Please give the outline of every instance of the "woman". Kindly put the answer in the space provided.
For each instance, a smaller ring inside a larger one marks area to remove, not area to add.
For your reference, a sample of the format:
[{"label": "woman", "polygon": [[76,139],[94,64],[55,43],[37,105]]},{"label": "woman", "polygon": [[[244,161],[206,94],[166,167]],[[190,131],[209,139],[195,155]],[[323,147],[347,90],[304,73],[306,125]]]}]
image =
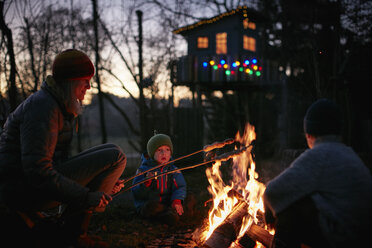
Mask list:
[{"label": "woman", "polygon": [[2,202],[9,208],[24,217],[29,216],[36,212],[45,211],[55,207],[62,203],[67,205],[63,218],[64,226],[68,233],[63,240],[74,245],[85,247],[83,243],[92,243],[86,235],[92,211],[102,212],[112,199],[110,194],[115,193],[123,187],[123,183],[119,178],[122,174],[126,164],[126,157],[119,147],[113,144],[103,144],[87,150],[73,157],[68,157],[69,147],[72,139],[74,126],[72,120],[81,113],[81,104],[87,91],[91,88],[90,81],[95,71],[93,64],[86,54],[76,49],[70,49],[62,52],[55,57],[52,70],[54,75],[47,77],[40,90],[30,96],[18,106],[16,110],[9,115],[0,138],[0,186]]}]

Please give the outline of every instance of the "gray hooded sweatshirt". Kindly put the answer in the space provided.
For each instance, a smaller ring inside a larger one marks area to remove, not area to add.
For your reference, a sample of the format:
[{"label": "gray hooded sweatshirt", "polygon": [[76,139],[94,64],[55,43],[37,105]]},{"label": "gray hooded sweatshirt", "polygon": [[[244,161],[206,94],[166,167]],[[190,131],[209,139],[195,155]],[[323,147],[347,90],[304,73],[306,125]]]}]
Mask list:
[{"label": "gray hooded sweatshirt", "polygon": [[368,238],[360,234],[364,232],[366,226],[370,224],[372,220],[372,178],[371,173],[362,161],[353,150],[342,143],[338,142],[335,136],[325,136],[316,139],[314,147],[307,150],[296,159],[290,166],[274,179],[268,183],[264,196],[274,215],[277,215],[295,202],[305,197],[310,196],[319,212],[319,222],[323,233],[333,247],[341,247],[347,242]]}]

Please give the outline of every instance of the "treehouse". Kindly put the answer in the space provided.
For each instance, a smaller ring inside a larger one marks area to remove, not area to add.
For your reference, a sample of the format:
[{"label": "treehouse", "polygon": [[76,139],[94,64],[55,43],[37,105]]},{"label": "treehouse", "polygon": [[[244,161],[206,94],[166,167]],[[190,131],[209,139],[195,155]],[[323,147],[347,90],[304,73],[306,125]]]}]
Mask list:
[{"label": "treehouse", "polygon": [[229,90],[240,89],[243,87],[257,87],[272,79],[270,77],[278,77],[272,73],[267,73],[273,66],[263,60],[262,51],[262,40],[260,40],[263,30],[262,24],[264,20],[263,16],[256,11],[248,8],[244,6],[208,19],[202,20],[193,24],[174,30],[173,33],[182,35],[186,39],[188,46],[187,55],[178,59],[171,67],[172,73],[172,80],[175,86],[182,85],[187,86],[193,89],[197,86],[203,91],[208,90]]}]

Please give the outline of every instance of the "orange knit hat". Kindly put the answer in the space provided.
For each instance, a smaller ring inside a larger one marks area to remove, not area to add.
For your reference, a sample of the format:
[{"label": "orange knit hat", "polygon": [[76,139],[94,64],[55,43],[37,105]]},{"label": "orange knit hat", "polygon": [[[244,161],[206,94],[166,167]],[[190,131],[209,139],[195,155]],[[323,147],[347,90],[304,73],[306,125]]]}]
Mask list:
[{"label": "orange knit hat", "polygon": [[95,70],[94,65],[87,55],[83,52],[75,49],[70,49],[63,51],[56,56],[54,60],[52,68],[53,78],[58,79],[89,79],[94,76]]}]

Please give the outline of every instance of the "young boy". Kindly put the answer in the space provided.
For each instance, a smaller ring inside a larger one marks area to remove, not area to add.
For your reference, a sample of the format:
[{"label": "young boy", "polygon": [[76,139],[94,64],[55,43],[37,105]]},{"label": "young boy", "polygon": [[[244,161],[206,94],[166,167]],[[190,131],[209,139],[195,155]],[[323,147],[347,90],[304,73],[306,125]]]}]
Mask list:
[{"label": "young boy", "polygon": [[[132,193],[135,205],[137,211],[142,217],[158,219],[170,225],[177,224],[184,211],[182,204],[186,196],[186,183],[181,171],[169,174],[160,176],[132,188]],[[138,174],[161,164],[164,164],[170,161],[173,150],[173,145],[169,136],[164,134],[156,134],[147,142],[147,153],[142,154],[142,161],[140,166],[136,173]],[[152,171],[139,176],[133,180],[133,184],[135,184],[146,179],[165,172],[168,171],[178,169],[173,163],[170,163],[160,167]]]}]

